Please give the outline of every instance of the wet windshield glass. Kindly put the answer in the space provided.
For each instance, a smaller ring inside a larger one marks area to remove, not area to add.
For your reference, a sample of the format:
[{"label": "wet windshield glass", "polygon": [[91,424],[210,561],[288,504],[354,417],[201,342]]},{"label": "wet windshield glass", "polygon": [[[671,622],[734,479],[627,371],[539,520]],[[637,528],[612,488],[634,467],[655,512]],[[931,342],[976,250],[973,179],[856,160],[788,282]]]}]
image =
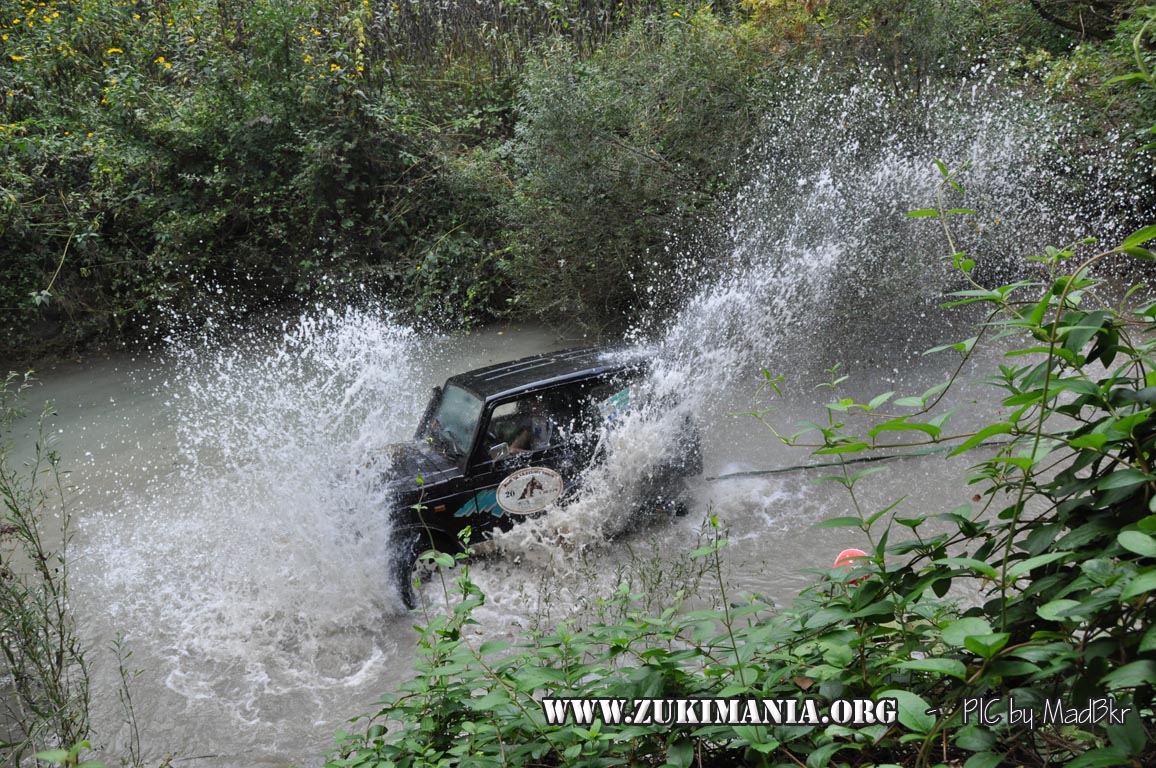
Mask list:
[{"label": "wet windshield glass", "polygon": [[445,389],[429,426],[429,433],[436,443],[451,456],[460,456],[466,452],[475,431],[483,406],[482,400],[458,386],[449,385]]}]

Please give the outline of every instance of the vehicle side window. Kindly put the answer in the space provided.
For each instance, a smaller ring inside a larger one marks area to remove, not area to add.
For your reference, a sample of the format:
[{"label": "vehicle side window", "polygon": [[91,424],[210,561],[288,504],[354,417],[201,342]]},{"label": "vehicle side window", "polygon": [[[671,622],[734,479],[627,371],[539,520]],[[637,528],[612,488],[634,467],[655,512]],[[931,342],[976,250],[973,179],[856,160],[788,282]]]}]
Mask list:
[{"label": "vehicle side window", "polygon": [[491,413],[480,458],[486,459],[491,448],[503,442],[507,445],[511,454],[529,453],[544,450],[555,444],[560,438],[560,419],[555,400],[543,394],[536,394],[496,405]]},{"label": "vehicle side window", "polygon": [[598,429],[608,418],[602,410],[605,400],[616,395],[621,399],[626,383],[621,381],[594,380],[538,392],[495,405],[491,411],[475,461],[483,463],[490,461],[490,450],[502,444],[506,445],[510,455],[532,453],[565,446],[580,452],[592,449],[598,435]]}]

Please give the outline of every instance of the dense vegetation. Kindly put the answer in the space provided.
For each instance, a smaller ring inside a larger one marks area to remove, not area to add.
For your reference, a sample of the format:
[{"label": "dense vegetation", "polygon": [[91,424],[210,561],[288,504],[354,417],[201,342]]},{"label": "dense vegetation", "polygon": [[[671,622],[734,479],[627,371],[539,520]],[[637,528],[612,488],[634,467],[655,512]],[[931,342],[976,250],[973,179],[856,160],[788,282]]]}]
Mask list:
[{"label": "dense vegetation", "polygon": [[[1152,100],[1121,99],[1130,83],[1104,91],[1102,82],[1128,65],[1135,13],[1127,0],[1090,3],[926,3],[898,0],[841,3],[752,0],[695,7],[672,3],[581,0],[456,3],[302,0],[60,2],[18,0],[0,18],[0,305],[4,321],[0,353],[26,353],[98,339],[129,340],[154,333],[175,315],[195,319],[222,304],[234,315],[295,299],[369,292],[440,325],[464,325],[509,315],[601,328],[623,324],[654,281],[672,282],[666,246],[694,227],[742,176],[737,157],[779,97],[776,79],[800,64],[821,62],[831,87],[856,80],[865,68],[885,72],[891,99],[914,99],[938,77],[962,74],[978,64],[1018,68],[1085,106],[1089,134],[1151,114]],[[559,278],[543,291],[542,273]]]}]

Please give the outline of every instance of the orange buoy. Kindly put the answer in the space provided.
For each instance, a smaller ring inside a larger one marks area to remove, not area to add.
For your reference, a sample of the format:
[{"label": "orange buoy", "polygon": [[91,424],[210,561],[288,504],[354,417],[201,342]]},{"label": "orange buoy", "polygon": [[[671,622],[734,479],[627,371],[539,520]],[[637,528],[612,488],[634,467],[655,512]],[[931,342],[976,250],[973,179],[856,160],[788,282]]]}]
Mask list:
[{"label": "orange buoy", "polygon": [[[859,559],[866,559],[870,557],[867,553],[859,549],[853,548],[842,550],[835,559],[834,568],[842,568],[849,569],[855,567]],[[857,587],[862,579],[857,578],[850,580],[849,584]],[[870,578],[870,573],[862,578]]]},{"label": "orange buoy", "polygon": [[860,558],[868,558],[869,554],[859,549],[852,548],[841,551],[836,558],[833,567],[837,568],[846,567],[851,567],[855,565],[855,561]]}]

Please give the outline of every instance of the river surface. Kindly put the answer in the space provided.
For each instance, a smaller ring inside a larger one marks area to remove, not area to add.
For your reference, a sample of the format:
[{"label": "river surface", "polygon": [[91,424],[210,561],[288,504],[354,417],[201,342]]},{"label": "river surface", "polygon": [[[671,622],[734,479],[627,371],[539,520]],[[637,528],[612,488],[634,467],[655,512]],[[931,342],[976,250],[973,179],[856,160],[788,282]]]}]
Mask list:
[{"label": "river surface", "polygon": [[[346,720],[373,710],[376,699],[409,677],[416,635],[388,579],[388,524],[385,512],[347,466],[375,447],[410,436],[429,388],[454,372],[580,343],[534,327],[491,328],[465,336],[421,336],[394,325],[382,313],[354,311],[289,323],[285,336],[298,340],[257,347],[252,341],[146,356],[110,355],[46,368],[28,399],[55,401],[57,414],[49,423],[70,474],[75,516],[73,588],[94,675],[96,743],[110,755],[124,750],[130,734],[113,692],[120,681],[111,646],[119,637],[129,651],[135,714],[147,754],[212,766],[317,764]],[[727,475],[807,463],[807,451],[780,447],[761,423],[733,413],[750,409],[758,384],[753,370],[745,379],[717,390],[699,413],[706,463],[703,476],[693,481],[690,514],[622,532],[609,543],[588,542],[560,558],[514,540],[504,556],[477,563],[473,574],[490,599],[479,612],[483,633],[512,638],[519,627],[542,627],[580,612],[625,579],[663,606],[662,595],[687,585],[709,600],[717,587],[712,574],[696,574],[687,559],[708,514],[717,514],[731,536],[725,559],[727,588],[787,602],[845,547],[866,545],[854,532],[812,527],[826,517],[853,513],[845,493],[812,482],[824,469],[759,476]],[[890,481],[865,486],[864,504],[883,506],[903,494],[907,512],[950,508],[970,497],[958,467],[932,457],[894,462]],[[785,426],[822,415],[818,397],[810,389],[773,417]],[[612,504],[584,514],[615,516]],[[885,371],[871,371],[872,382],[887,378]],[[360,349],[356,365],[346,354]]]}]

